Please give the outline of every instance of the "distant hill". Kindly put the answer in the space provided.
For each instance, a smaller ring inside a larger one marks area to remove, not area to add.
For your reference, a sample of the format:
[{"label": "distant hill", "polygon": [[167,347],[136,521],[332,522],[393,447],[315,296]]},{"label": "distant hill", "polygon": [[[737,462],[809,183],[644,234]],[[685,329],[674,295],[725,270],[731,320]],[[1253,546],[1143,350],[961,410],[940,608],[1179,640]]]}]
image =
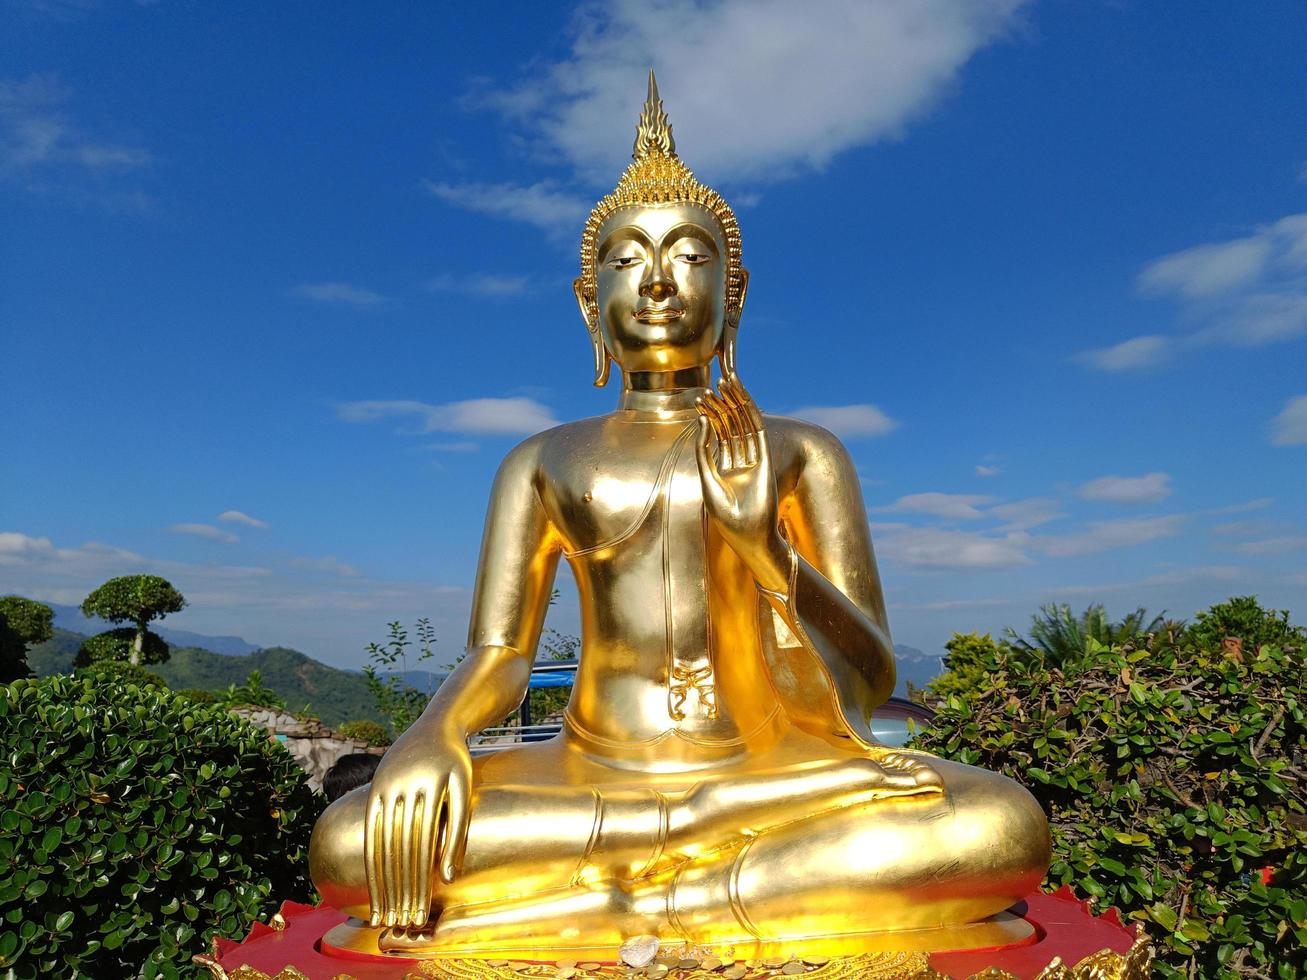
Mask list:
[{"label": "distant hill", "polygon": [[[241,655],[228,655],[194,647],[173,647],[168,663],[149,666],[173,689],[195,688],[215,692],[243,682],[252,670],[259,670],[263,683],[278,693],[294,711],[306,708],[328,725],[335,726],[349,720],[368,719],[381,721],[363,675],[323,664],[298,651],[276,647]],[[53,638],[30,649],[28,657],[29,665],[37,676],[72,672],[75,653],[85,638],[82,634],[56,627]],[[419,678],[409,682],[425,687]]]},{"label": "distant hill", "polygon": [[908,681],[920,689],[943,672],[942,657],[935,655],[929,655],[917,648],[896,644],[894,648],[896,656],[897,680],[894,694],[906,698]]},{"label": "distant hill", "polygon": [[[188,631],[169,628],[155,623],[150,628],[173,647],[198,647],[224,655],[243,655],[255,652],[259,647],[237,636],[212,636]],[[97,617],[85,617],[78,607],[51,603],[45,603],[54,611],[54,627],[90,636],[108,629],[113,626]]]}]

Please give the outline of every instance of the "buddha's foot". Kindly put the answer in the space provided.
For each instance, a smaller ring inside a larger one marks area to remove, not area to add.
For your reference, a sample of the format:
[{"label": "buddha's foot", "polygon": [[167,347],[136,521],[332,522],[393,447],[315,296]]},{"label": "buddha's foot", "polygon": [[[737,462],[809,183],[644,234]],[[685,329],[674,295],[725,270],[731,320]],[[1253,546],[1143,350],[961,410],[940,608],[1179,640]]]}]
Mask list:
[{"label": "buddha's foot", "polygon": [[944,793],[944,782],[942,777],[926,760],[926,755],[880,749],[873,751],[871,757],[884,772],[887,784],[893,795],[935,793]]}]

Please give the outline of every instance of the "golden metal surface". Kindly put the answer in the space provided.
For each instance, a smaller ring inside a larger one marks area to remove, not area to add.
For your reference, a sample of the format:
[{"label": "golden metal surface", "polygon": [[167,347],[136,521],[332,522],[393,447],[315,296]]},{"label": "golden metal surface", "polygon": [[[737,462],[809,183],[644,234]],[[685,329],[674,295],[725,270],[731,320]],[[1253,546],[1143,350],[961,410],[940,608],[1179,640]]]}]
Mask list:
[{"label": "golden metal surface", "polygon": [[[326,902],[371,924],[379,949],[448,953],[609,947],[640,934],[707,945],[787,943],[893,931],[911,949],[911,930],[951,930],[992,917],[1039,885],[1049,856],[1047,824],[1036,802],[1015,783],[993,773],[875,744],[868,719],[895,685],[892,646],[857,473],[839,440],[811,423],[760,413],[735,371],[734,347],[747,287],[734,215],[680,161],[652,78],[631,167],[587,223],[576,295],[594,346],[598,381],[617,363],[624,385],[616,411],[542,432],[517,446],[502,463],[491,494],[465,657],[419,719],[387,752],[372,783],[332,804],[315,828],[310,857],[313,877]],[[522,701],[559,560],[569,564],[580,596],[582,650],[561,736],[472,760],[467,736],[502,719]],[[723,367],[716,391],[709,386],[713,358]]]}]

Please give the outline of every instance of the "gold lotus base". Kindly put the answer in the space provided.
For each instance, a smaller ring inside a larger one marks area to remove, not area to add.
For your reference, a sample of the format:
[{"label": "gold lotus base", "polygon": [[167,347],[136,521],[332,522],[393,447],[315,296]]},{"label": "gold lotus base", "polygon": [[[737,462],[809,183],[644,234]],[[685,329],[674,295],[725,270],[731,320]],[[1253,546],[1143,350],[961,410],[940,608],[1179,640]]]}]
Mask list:
[{"label": "gold lotus base", "polygon": [[[880,952],[825,959],[821,957],[754,960],[710,962],[708,957],[697,962],[658,960],[644,968],[566,960],[552,963],[466,958],[448,958],[417,963],[404,979],[438,978],[442,980],[520,980],[525,977],[550,978],[669,978],[675,980],[702,978],[753,980],[801,975],[810,980],[947,980],[946,976],[931,968],[925,952]],[[1147,937],[1141,937],[1126,955],[1104,949],[1069,967],[1056,957],[1033,980],[1149,980],[1154,951]],[[209,958],[198,957],[216,980],[309,980],[303,973],[289,965],[274,976],[244,965],[228,972]],[[967,980],[1018,980],[1012,974],[992,967],[972,976]],[[334,980],[352,980],[347,973],[340,973]]]},{"label": "gold lotus base", "polygon": [[[1004,912],[981,922],[932,929],[902,930],[785,942],[738,942],[730,945],[685,947],[662,945],[658,962],[672,962],[665,950],[680,950],[686,954],[675,959],[697,958],[742,963],[787,962],[859,958],[871,954],[927,953],[950,950],[1006,947],[1022,944],[1035,938],[1035,927],[1020,917]],[[611,963],[620,959],[614,947],[552,947],[548,949],[490,948],[451,953],[441,948],[413,940],[400,950],[384,938],[382,931],[368,926],[359,919],[351,919],[326,933],[322,947],[354,954],[420,962],[423,966],[475,962],[565,962],[572,966],[586,962]],[[532,976],[510,965],[506,976]],[[623,975],[604,972],[574,976],[604,976]],[[473,976],[474,974],[451,973],[447,976]]]}]

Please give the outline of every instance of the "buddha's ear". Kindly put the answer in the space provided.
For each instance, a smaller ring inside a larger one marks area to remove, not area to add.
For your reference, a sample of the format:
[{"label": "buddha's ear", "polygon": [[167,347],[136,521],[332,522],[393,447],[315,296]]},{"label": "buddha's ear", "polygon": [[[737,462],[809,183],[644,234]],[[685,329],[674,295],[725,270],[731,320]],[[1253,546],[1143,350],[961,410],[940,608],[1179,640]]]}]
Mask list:
[{"label": "buddha's ear", "polygon": [[719,354],[719,360],[723,376],[737,381],[736,366],[736,341],[744,303],[747,296],[749,277],[747,269],[740,268],[738,301],[727,312]]},{"label": "buddha's ear", "polygon": [[595,371],[594,386],[603,387],[608,383],[611,367],[611,357],[600,333],[596,309],[585,291],[583,278],[579,277],[574,280],[574,293],[593,348]]}]

